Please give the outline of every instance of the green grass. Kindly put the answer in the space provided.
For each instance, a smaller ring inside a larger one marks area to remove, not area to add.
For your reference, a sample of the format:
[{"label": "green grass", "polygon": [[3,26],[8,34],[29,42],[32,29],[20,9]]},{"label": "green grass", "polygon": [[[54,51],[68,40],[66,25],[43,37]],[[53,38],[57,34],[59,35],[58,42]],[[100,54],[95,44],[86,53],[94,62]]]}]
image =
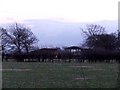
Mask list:
[{"label": "green grass", "polygon": [[[102,63],[50,63],[46,62],[48,63],[28,62],[3,62],[3,68],[2,75],[3,83],[3,88],[115,88],[117,85],[117,77],[118,67],[117,63],[112,64]],[[30,69],[27,71],[17,71],[18,69]],[[17,69],[16,72],[15,69],[16,69]]]}]

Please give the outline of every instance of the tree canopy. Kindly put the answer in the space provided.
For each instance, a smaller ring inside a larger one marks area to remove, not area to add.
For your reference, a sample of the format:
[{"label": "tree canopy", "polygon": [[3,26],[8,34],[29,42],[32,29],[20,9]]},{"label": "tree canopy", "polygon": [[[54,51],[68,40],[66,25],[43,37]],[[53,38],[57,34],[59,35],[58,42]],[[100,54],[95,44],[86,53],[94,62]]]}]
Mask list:
[{"label": "tree canopy", "polygon": [[83,30],[83,32],[86,36],[86,39],[84,45],[91,48],[99,48],[108,49],[112,49],[116,48],[117,36],[116,35],[112,33],[113,34],[107,34],[104,27],[103,27],[99,25],[88,25],[86,30]]},{"label": "tree canopy", "polygon": [[29,28],[21,24],[16,23],[11,25],[7,28],[1,28],[2,34],[2,48],[3,46],[4,50],[9,52],[13,52],[16,53],[14,52],[20,53],[27,52],[27,53],[36,47],[35,44],[36,42],[37,44],[38,40],[36,37]]}]

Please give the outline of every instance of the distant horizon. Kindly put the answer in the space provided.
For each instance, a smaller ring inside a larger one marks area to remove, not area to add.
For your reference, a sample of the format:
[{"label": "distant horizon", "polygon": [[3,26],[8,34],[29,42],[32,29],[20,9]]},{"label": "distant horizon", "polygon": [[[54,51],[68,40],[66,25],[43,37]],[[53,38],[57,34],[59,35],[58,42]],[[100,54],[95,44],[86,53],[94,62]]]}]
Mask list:
[{"label": "distant horizon", "polygon": [[118,21],[118,19],[104,19],[100,20],[86,21],[75,20],[73,19],[74,20],[70,19],[61,18],[57,17],[59,18],[53,17],[52,18],[48,18],[34,19],[22,19],[24,20],[20,19],[8,18],[4,18],[0,19],[0,24],[4,24],[11,23],[12,24],[13,23],[17,23],[15,22],[19,23],[23,24],[21,23],[25,24],[22,22],[27,21],[34,21],[37,20],[35,21],[44,20],[49,20],[54,21],[58,22],[56,21],[61,22],[75,23],[92,23],[106,21]]}]

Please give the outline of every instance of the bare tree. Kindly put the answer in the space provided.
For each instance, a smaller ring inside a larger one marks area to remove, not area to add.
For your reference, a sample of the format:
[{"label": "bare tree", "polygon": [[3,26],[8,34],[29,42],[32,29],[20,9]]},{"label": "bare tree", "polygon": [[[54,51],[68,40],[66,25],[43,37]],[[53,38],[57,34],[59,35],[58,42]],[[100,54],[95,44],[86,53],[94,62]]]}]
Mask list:
[{"label": "bare tree", "polygon": [[86,25],[86,30],[81,29],[84,34],[88,37],[97,35],[104,34],[106,33],[105,28],[99,25],[93,24],[89,24],[91,25]]},{"label": "bare tree", "polygon": [[39,42],[38,41],[38,40],[35,35],[34,35],[30,29],[20,24],[16,23],[10,26],[6,29],[2,29],[4,28],[0,29],[2,30],[2,45],[6,48],[4,49],[8,49],[6,50],[12,52],[18,52],[16,53],[21,54],[23,52],[27,52],[27,53],[33,49],[35,48],[35,43]]},{"label": "bare tree", "polygon": [[96,25],[92,24],[89,24],[91,25],[86,25],[86,29],[84,30],[85,29],[81,29],[83,33],[86,37],[84,38],[86,39],[84,45],[83,43],[84,46],[93,47],[93,46],[95,43],[97,39],[98,35],[102,35],[106,33],[105,28],[99,25],[94,24]]}]

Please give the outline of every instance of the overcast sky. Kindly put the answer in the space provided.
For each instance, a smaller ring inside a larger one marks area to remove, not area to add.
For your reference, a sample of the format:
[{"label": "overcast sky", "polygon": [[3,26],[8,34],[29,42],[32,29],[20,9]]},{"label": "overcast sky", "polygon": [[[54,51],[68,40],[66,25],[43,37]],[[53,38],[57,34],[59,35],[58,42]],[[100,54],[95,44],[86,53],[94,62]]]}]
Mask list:
[{"label": "overcast sky", "polygon": [[92,21],[109,20],[117,20],[118,18],[118,1],[120,0],[0,0],[0,22],[4,22],[8,21],[13,20],[13,19],[17,21],[17,20],[32,19],[47,19],[45,18],[53,19],[57,18],[65,20],[75,21],[86,22]]}]

